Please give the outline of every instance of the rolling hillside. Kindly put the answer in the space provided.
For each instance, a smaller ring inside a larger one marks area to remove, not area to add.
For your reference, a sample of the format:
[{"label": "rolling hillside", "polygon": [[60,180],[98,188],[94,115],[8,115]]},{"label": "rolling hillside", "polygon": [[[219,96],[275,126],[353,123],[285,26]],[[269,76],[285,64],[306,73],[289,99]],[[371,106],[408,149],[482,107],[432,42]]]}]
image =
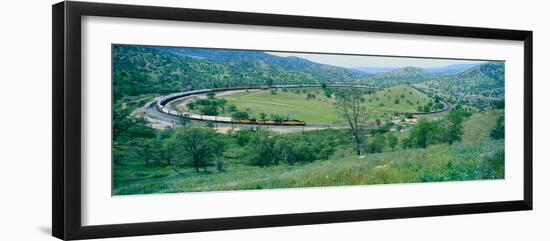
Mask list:
[{"label": "rolling hillside", "polygon": [[403,67],[405,68],[400,68],[387,72],[382,72],[370,75],[366,78],[366,82],[370,85],[376,86],[382,88],[392,87],[393,86],[406,83],[409,84],[419,83],[433,78],[433,75],[427,73],[420,68],[412,67]]},{"label": "rolling hillside", "polygon": [[371,95],[367,96],[366,105],[368,109],[373,110],[379,110],[401,112],[416,112],[419,106],[423,106],[429,103],[433,99],[422,93],[408,85],[398,85],[400,86],[393,87],[380,91],[376,92]]},{"label": "rolling hillside", "polygon": [[[382,88],[394,87],[401,84],[410,84],[425,83],[430,87],[453,93],[475,94],[493,97],[503,96],[504,83],[503,79],[504,63],[494,62],[478,65],[453,65],[439,68],[425,69],[416,67],[394,68],[371,68],[365,67],[363,71],[321,64],[297,57],[287,57],[277,56],[259,51],[226,50],[191,48],[173,48],[119,45],[114,45],[112,49],[114,96],[116,100],[126,96],[133,96],[152,93],[163,94],[193,89],[232,86],[254,85],[332,83],[365,84]],[[381,71],[373,74],[366,73],[370,70]]]},{"label": "rolling hillside", "polygon": [[151,93],[168,93],[193,89],[229,86],[311,83],[338,82],[345,83],[356,82],[360,80],[361,74],[344,68],[320,64],[296,57],[283,57],[272,55],[258,51],[237,51],[182,48],[165,48],[121,45],[114,45],[112,50],[114,71],[113,76],[115,91],[114,95],[116,100],[126,95],[135,95]]},{"label": "rolling hillside", "polygon": [[434,80],[425,83],[427,87],[443,90],[452,93],[458,93],[474,95],[480,95],[490,97],[495,97],[499,98],[504,96],[504,73],[505,67],[503,62],[490,62],[488,63],[473,67],[458,73],[441,76]]}]

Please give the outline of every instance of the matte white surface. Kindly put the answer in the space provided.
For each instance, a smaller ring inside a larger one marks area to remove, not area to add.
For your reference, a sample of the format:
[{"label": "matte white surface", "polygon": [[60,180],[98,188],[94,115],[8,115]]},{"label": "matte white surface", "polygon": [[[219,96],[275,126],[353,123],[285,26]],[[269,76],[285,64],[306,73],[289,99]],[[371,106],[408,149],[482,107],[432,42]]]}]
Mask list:
[{"label": "matte white surface", "polygon": [[[547,229],[550,216],[550,196],[547,186],[550,182],[547,140],[550,130],[547,122],[550,118],[547,107],[550,102],[550,75],[547,70],[550,36],[547,11],[548,7],[544,1],[457,1],[453,2],[389,0],[383,1],[284,1],[247,1],[243,0],[225,1],[221,0],[213,1],[200,0],[178,1],[117,1],[128,3],[168,4],[187,7],[341,17],[488,27],[530,29],[535,31],[534,75],[535,89],[534,175],[535,210],[530,212],[518,212],[365,222],[201,233],[122,238],[109,240],[320,240],[503,240],[548,240],[550,236]],[[2,72],[0,99],[5,106],[0,122],[2,165],[0,180],[2,191],[0,210],[0,240],[56,240],[49,235],[51,228],[51,31],[51,13],[50,6],[54,1],[35,1],[9,1],[3,5],[0,24],[3,31],[0,47]],[[36,98],[21,99],[14,105],[7,105],[24,93]],[[28,107],[24,112],[22,107]]]}]

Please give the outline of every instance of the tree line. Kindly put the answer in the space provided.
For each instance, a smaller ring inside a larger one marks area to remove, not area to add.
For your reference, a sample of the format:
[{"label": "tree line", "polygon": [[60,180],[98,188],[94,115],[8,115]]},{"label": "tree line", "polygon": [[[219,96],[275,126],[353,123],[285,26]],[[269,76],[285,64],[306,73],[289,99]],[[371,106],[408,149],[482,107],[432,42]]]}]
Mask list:
[{"label": "tree line", "polygon": [[409,136],[402,141],[402,146],[405,148],[426,148],[428,145],[444,143],[452,144],[456,142],[460,142],[462,140],[463,132],[463,121],[472,114],[462,109],[455,109],[443,118],[431,121],[427,119],[420,119],[414,127],[409,131]]}]

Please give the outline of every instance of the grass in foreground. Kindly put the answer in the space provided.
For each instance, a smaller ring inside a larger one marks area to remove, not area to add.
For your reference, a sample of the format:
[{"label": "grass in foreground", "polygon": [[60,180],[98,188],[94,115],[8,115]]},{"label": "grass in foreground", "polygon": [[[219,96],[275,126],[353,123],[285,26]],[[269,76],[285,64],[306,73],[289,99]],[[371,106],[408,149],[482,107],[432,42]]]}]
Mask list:
[{"label": "grass in foreground", "polygon": [[503,140],[486,140],[486,141],[463,144],[431,146],[425,149],[413,149],[375,154],[368,154],[362,158],[352,155],[341,157],[335,157],[330,160],[318,161],[308,164],[290,166],[285,164],[262,168],[239,164],[229,166],[226,172],[200,173],[195,173],[192,168],[162,165],[150,165],[140,164],[115,166],[114,187],[114,194],[134,194],[237,190],[283,188],[375,184],[432,182],[495,179],[504,178],[504,157]]},{"label": "grass in foreground", "polygon": [[162,193],[239,190],[354,185],[453,181],[499,179],[504,178],[504,140],[491,140],[488,133],[493,129],[497,118],[503,114],[502,110],[474,114],[464,122],[464,137],[462,143],[433,145],[425,149],[410,149],[366,155],[362,157],[354,156],[352,150],[340,148],[327,160],[317,160],[312,163],[291,165],[283,164],[261,168],[249,165],[239,157],[239,149],[230,150],[226,155],[226,172],[217,172],[213,166],[209,168],[210,172],[197,173],[193,168],[182,165],[151,164],[147,165],[141,162],[127,163],[123,165],[115,164],[113,172],[113,195]]}]

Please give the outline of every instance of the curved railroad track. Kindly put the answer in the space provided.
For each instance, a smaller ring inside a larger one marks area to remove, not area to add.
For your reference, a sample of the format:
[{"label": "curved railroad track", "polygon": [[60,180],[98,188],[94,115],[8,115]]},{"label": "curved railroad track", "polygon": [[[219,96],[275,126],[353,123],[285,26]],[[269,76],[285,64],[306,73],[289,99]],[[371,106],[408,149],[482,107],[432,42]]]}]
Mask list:
[{"label": "curved railroad track", "polygon": [[[225,117],[201,115],[190,113],[183,113],[170,109],[167,105],[172,101],[185,97],[202,94],[212,91],[221,92],[225,91],[254,89],[277,88],[306,88],[321,87],[321,85],[276,85],[272,86],[249,86],[205,89],[174,93],[159,97],[155,101],[148,103],[145,107],[145,114],[151,118],[165,122],[171,123],[174,125],[180,123],[183,114],[185,115],[189,122],[200,122],[211,121],[218,127],[264,127],[268,128],[305,130],[312,129],[322,129],[327,128],[338,129],[349,128],[349,125],[334,124],[324,125],[293,125],[246,123],[233,123],[231,117]],[[426,115],[444,113],[450,111],[454,106],[443,100],[445,107],[444,109],[432,112],[399,112],[401,114]],[[364,88],[378,90],[378,88],[361,85],[330,85],[327,87],[347,87]],[[372,128],[378,126],[370,126],[366,125],[361,128]]]}]

